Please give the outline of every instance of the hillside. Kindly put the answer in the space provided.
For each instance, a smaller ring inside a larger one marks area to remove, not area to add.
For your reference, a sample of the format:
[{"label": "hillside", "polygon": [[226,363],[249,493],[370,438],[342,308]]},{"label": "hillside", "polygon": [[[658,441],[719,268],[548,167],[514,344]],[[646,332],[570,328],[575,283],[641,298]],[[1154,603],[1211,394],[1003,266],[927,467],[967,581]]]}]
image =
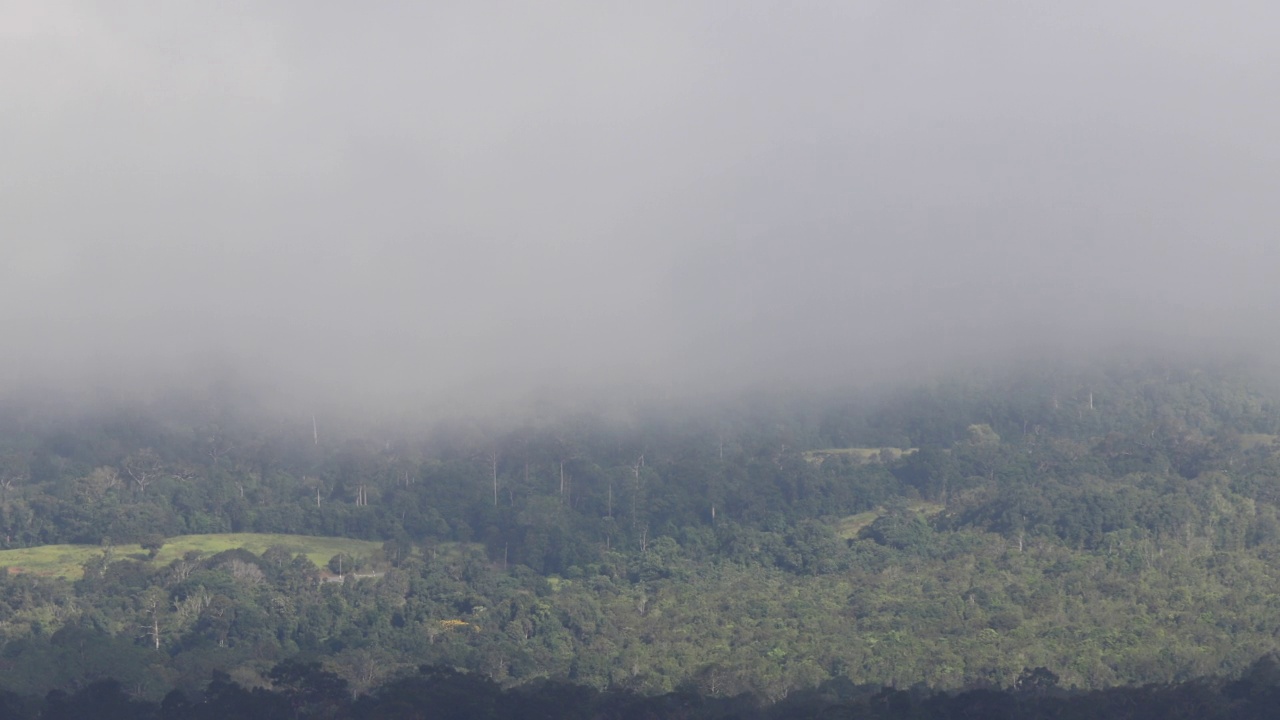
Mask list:
[{"label": "hillside", "polygon": [[[263,424],[226,416],[216,423],[153,408],[71,419],[0,416],[6,447],[0,457],[0,527],[10,547],[0,552],[0,631],[9,687],[37,694],[112,674],[153,698],[175,686],[198,693],[216,668],[252,685],[283,659],[312,657],[360,691],[425,663],[470,669],[508,687],[548,678],[654,694],[690,688],[714,695],[749,693],[769,701],[830,681],[944,688],[1012,685],[1030,668],[1046,668],[1066,687],[1099,688],[1238,673],[1280,645],[1274,598],[1280,596],[1280,457],[1274,440],[1280,417],[1268,386],[1232,369],[1120,366],[965,378],[870,396],[735,402],[689,412],[655,405],[612,416],[572,414],[514,423],[469,421],[318,440],[309,427],[263,431]],[[386,573],[341,585],[318,582],[333,556]],[[154,561],[140,543],[154,544],[165,537]]]}]

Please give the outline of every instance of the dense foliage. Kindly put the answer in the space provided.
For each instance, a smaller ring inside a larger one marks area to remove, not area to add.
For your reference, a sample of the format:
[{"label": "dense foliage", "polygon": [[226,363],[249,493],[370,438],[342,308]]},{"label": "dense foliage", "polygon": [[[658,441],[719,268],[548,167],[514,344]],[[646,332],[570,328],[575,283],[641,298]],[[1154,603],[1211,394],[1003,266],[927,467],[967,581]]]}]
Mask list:
[{"label": "dense foliage", "polygon": [[622,690],[601,691],[571,683],[542,681],[506,689],[486,677],[441,666],[425,666],[354,697],[345,681],[316,663],[288,661],[271,668],[268,685],[248,689],[225,674],[216,673],[197,700],[176,689],[157,703],[135,699],[115,680],[98,680],[70,693],[54,690],[41,700],[0,693],[0,718],[58,720],[89,717],[107,720],[221,720],[225,718],[323,720],[398,720],[428,717],[449,720],[518,720],[567,719],[651,720],[655,718],[767,720],[787,718],[860,718],[868,720],[949,720],[953,718],[982,718],[986,720],[1059,720],[1068,719],[1195,720],[1271,718],[1280,695],[1280,663],[1271,654],[1260,659],[1237,679],[1209,678],[1174,684],[1080,692],[1061,691],[1054,673],[1043,668],[1025,670],[1011,688],[974,688],[952,693],[916,688],[905,690],[832,681],[768,705],[749,695],[714,697],[689,689],[649,697]]},{"label": "dense foliage", "polygon": [[[55,688],[78,695],[112,676],[128,694],[157,701],[175,686],[192,698],[208,697],[211,672],[229,673],[220,687],[281,687],[271,670],[293,657],[315,662],[344,683],[346,698],[410,676],[418,665],[467,669],[499,688],[565,682],[600,690],[788,701],[799,691],[848,681],[857,686],[1014,687],[1028,668],[1047,668],[1065,688],[1177,682],[1243,671],[1280,645],[1280,458],[1274,441],[1280,417],[1272,397],[1231,371],[1127,366],[955,379],[925,388],[846,398],[762,398],[687,412],[636,406],[625,413],[547,413],[514,423],[446,422],[329,435],[311,420],[274,425],[228,410],[152,407],[66,417],[15,408],[1,416],[5,452],[0,465],[0,532],[7,547],[83,542],[103,548],[76,583],[18,573],[0,575],[0,632],[4,685],[26,696]],[[121,543],[143,541],[152,556],[168,535],[260,531],[382,540],[378,558],[338,558],[324,569],[284,549],[189,556],[165,565],[115,550]],[[363,574],[327,583],[329,570]]]}]

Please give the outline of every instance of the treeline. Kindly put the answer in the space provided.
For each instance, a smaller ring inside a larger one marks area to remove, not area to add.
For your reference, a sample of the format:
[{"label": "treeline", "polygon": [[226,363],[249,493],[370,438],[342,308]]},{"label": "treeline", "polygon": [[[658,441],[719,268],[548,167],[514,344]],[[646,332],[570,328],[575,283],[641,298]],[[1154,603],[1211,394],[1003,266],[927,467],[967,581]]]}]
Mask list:
[{"label": "treeline", "polygon": [[423,666],[364,693],[353,694],[345,681],[314,663],[291,661],[272,667],[267,685],[249,688],[218,672],[195,697],[175,689],[157,703],[134,698],[116,680],[102,679],[71,693],[52,691],[41,700],[8,693],[0,696],[0,719],[70,720],[90,717],[105,720],[221,720],[225,718],[323,720],[405,720],[428,717],[450,720],[632,720],[659,718],[767,720],[786,718],[864,718],[870,720],[946,720],[969,717],[990,720],[1110,719],[1193,720],[1272,718],[1280,695],[1280,667],[1270,654],[1258,660],[1239,679],[1203,678],[1176,684],[1118,688],[1087,692],[1066,692],[1057,687],[1056,676],[1043,668],[1025,670],[1011,688],[975,688],[952,692],[853,685],[847,682],[830,682],[767,705],[754,696],[708,697],[691,688],[649,697],[622,690],[601,691],[569,683],[545,681],[507,689],[482,676],[439,666]]}]

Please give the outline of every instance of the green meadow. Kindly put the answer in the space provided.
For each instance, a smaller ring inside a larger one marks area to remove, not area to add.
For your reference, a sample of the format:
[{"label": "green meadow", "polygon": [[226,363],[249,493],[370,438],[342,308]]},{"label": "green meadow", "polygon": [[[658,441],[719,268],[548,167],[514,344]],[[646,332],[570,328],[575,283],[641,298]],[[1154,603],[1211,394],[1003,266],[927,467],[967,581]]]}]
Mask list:
[{"label": "green meadow", "polygon": [[[838,536],[845,539],[855,539],[862,530],[884,515],[886,510],[883,506],[876,509],[845,517],[835,522],[835,531]],[[945,505],[924,501],[914,500],[907,503],[908,509],[928,517],[935,515],[945,509]]]},{"label": "green meadow", "polygon": [[[180,536],[167,539],[154,561],[160,567],[194,550],[208,556],[227,550],[241,548],[258,554],[273,546],[281,546],[296,554],[304,554],[319,567],[324,567],[333,556],[342,553],[355,557],[376,558],[381,554],[382,543],[341,538],[288,535],[282,534],[230,533]],[[85,562],[104,553],[105,547],[92,545],[49,545],[0,551],[0,567],[8,567],[10,572],[71,579],[79,579]],[[110,551],[114,557],[147,560],[148,552],[136,543],[112,546]]]},{"label": "green meadow", "polygon": [[865,462],[874,462],[886,460],[897,460],[903,456],[915,452],[916,448],[870,447],[851,447],[847,448],[828,448],[805,451],[802,456],[811,463],[820,463],[830,457],[846,457]]}]

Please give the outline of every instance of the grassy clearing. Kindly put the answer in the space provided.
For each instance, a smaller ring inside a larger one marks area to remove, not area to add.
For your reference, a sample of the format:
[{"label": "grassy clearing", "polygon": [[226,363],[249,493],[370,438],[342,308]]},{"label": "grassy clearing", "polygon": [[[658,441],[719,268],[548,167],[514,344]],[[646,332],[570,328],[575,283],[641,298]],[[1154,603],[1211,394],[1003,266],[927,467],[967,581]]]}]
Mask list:
[{"label": "grassy clearing", "polygon": [[1240,437],[1240,444],[1243,449],[1251,449],[1260,446],[1272,446],[1275,442],[1278,436],[1271,434],[1254,433],[1252,434],[1242,434]]},{"label": "grassy clearing", "polygon": [[860,531],[871,524],[883,514],[883,507],[879,509],[856,514],[841,519],[836,522],[836,534],[843,539],[853,539],[857,537]]},{"label": "grassy clearing", "polygon": [[820,463],[831,457],[848,457],[865,462],[877,462],[885,459],[894,460],[916,451],[916,448],[871,448],[854,447],[850,448],[834,448],[811,450],[803,453],[804,458],[811,463]]},{"label": "grassy clearing", "polygon": [[[242,548],[258,554],[272,546],[279,545],[295,553],[305,554],[311,561],[322,567],[336,554],[345,553],[355,557],[377,557],[381,552],[382,543],[341,538],[273,534],[232,533],[180,536],[168,539],[153,563],[163,566],[191,551],[197,551],[209,556],[229,549]],[[0,551],[0,567],[9,567],[10,571],[43,576],[77,579],[81,576],[83,563],[103,553],[103,547],[90,545],[51,545]],[[115,546],[112,550],[114,557],[146,560],[148,553],[137,544]]]},{"label": "grassy clearing", "polygon": [[[862,530],[886,513],[884,506],[877,509],[849,516],[836,521],[836,534],[843,539],[855,539]],[[908,505],[908,509],[926,516],[932,516],[942,512],[945,508],[943,504],[924,501],[910,501]]]}]

